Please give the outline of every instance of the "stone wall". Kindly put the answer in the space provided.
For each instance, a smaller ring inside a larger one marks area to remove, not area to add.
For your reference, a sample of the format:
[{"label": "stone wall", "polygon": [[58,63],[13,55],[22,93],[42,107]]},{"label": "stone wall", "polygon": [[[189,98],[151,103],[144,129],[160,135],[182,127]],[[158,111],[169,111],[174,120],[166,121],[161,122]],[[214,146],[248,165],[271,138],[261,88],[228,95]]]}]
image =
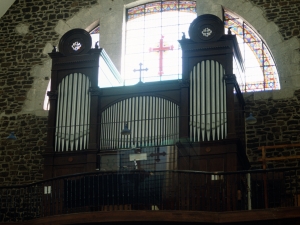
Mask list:
[{"label": "stone wall", "polygon": [[299,13],[300,9],[300,1],[298,0],[251,0],[253,3],[263,8],[267,19],[274,22],[279,28],[280,33],[281,33],[285,40],[289,39],[295,36],[299,38],[300,38],[300,17]]},{"label": "stone wall", "polygon": [[[17,0],[0,20],[0,113],[0,184],[5,185],[35,182],[42,179],[43,160],[41,155],[45,147],[47,121],[46,112],[43,117],[37,116],[36,112],[24,112],[24,105],[28,98],[28,92],[35,92],[34,82],[38,86],[45,86],[49,79],[48,72],[41,70],[32,74],[32,70],[50,61],[47,53],[51,51],[52,45],[57,44],[60,36],[56,27],[64,28],[65,24],[72,19],[72,27],[82,27],[81,25],[90,15],[86,15],[83,10],[98,7],[93,13],[99,13],[99,8],[104,9],[100,12],[108,12],[98,16],[108,23],[102,23],[102,29],[109,29],[108,35],[120,34],[121,30],[115,31],[111,18],[118,13],[123,13],[119,0],[43,0]],[[274,118],[274,109],[284,103],[287,107],[281,107],[277,110],[285,109],[283,118],[270,119],[268,123],[264,122],[255,126],[260,132],[251,127],[246,131],[249,138],[248,147],[248,153],[252,160],[255,161],[257,152],[254,147],[264,143],[287,142],[290,136],[294,142],[296,131],[293,131],[293,136],[289,133],[295,125],[297,118],[288,112],[289,107],[293,107],[294,112],[299,112],[292,103],[298,102],[297,98],[282,100],[264,100],[247,103],[250,107],[254,107],[253,113],[259,117]],[[275,23],[280,29],[280,34],[286,39],[299,36],[299,1],[275,0],[250,0],[263,9],[267,18]],[[15,131],[18,139],[15,143],[7,143],[5,139],[11,131]],[[243,9],[242,2],[249,3],[248,1],[234,1],[237,8]],[[225,1],[213,1],[222,4],[233,5],[233,1],[224,0]],[[269,130],[269,123],[275,120],[273,130]],[[116,47],[115,43],[109,43],[108,50]],[[133,0],[123,0],[122,4],[135,2]],[[262,134],[264,130],[268,130],[268,135]],[[264,107],[265,112],[259,108]],[[36,101],[32,98],[31,103]],[[296,139],[299,141],[299,134]]]},{"label": "stone wall", "polygon": [[[59,36],[54,29],[59,20],[66,20],[73,16],[83,8],[91,7],[98,2],[94,0],[80,0],[76,1],[62,0],[53,0],[49,1],[39,0],[17,0],[0,20],[0,63],[1,67],[0,74],[0,135],[1,139],[0,156],[0,184],[3,185],[29,183],[43,179],[42,173],[43,167],[43,158],[41,154],[44,150],[46,145],[46,138],[47,116],[43,117],[35,116],[33,112],[24,114],[21,112],[29,90],[31,89],[35,79],[50,79],[42,74],[38,78],[31,76],[31,70],[37,65],[42,65],[45,60],[50,58],[44,50],[48,43],[58,43]],[[11,131],[15,131],[18,140],[14,142],[8,142],[5,140]]]},{"label": "stone wall", "polygon": [[[30,183],[34,181],[42,180],[43,168],[43,158],[41,154],[44,150],[46,145],[47,127],[47,117],[39,117],[32,115],[23,114],[15,116],[1,116],[0,128],[11,128],[16,133],[17,139],[16,141],[9,141],[5,139],[5,137],[1,136],[0,155],[0,185]],[[9,132],[7,132],[6,136],[7,137]]]},{"label": "stone wall", "polygon": [[[287,144],[300,143],[300,89],[294,92],[294,98],[277,100],[269,99],[252,101],[247,99],[246,104],[246,112],[253,112],[253,116],[257,118],[257,123],[253,125],[248,125],[246,130],[247,140],[247,154],[254,167],[262,168],[262,163],[257,161],[261,156],[261,150],[256,149],[259,146],[267,146]],[[267,151],[267,157],[287,156],[296,155],[300,155],[300,147],[296,148],[289,148],[270,150]],[[287,160],[283,161],[274,161],[268,163],[268,167],[300,166],[299,160]]]},{"label": "stone wall", "polygon": [[54,30],[59,20],[67,20],[81,9],[86,7],[90,7],[98,1],[78,1],[56,0],[47,1],[39,0],[17,0],[3,17],[0,20],[1,33],[0,40],[1,76],[0,85],[0,114],[4,112],[8,114],[21,112],[24,100],[28,91],[32,86],[34,78],[30,74],[31,69],[36,65],[43,63],[43,60],[49,57],[43,51],[47,43],[57,43],[59,36]]}]

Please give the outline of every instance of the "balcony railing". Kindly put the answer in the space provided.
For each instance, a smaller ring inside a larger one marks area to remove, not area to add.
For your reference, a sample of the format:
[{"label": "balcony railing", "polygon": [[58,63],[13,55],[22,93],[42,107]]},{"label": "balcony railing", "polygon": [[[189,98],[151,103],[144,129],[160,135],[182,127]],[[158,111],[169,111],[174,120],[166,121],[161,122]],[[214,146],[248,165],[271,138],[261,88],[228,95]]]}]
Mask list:
[{"label": "balcony railing", "polygon": [[300,190],[299,181],[299,167],[295,168],[290,168],[228,172],[173,171],[149,171],[139,170],[111,172],[99,172],[69,175],[22,186],[14,186],[0,187],[0,201],[1,207],[0,222],[11,222],[28,220],[48,216],[73,213],[97,211],[136,210],[179,210],[202,211],[232,211],[297,206],[299,202],[297,197]]}]

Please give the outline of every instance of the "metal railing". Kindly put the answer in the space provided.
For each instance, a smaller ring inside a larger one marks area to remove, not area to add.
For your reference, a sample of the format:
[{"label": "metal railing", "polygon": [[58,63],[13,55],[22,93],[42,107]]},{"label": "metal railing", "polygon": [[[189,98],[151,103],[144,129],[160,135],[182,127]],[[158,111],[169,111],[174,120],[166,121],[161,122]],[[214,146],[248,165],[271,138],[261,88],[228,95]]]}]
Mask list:
[{"label": "metal railing", "polygon": [[27,185],[0,187],[0,222],[6,222],[21,221],[48,216],[73,213],[96,211],[135,210],[182,210],[205,211],[231,211],[297,206],[300,202],[297,201],[300,188],[299,183],[299,174],[300,168],[287,168],[230,172],[173,171],[157,171],[153,172],[142,170],[85,173],[59,177]]}]

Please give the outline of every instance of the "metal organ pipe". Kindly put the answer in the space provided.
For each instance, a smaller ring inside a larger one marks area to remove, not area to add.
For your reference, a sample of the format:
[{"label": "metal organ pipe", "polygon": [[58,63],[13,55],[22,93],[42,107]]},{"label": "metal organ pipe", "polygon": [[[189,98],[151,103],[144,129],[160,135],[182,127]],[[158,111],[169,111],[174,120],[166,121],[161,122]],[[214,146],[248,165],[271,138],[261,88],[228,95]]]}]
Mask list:
[{"label": "metal organ pipe", "polygon": [[211,141],[223,139],[226,137],[227,131],[226,102],[226,85],[223,79],[225,72],[221,64],[216,61],[210,60],[206,60],[196,64],[190,73],[190,137],[192,137],[194,142],[205,141]]},{"label": "metal organ pipe", "polygon": [[[101,120],[100,149],[113,149],[128,148],[152,146],[171,145],[178,141],[179,137],[179,112],[178,105],[168,100],[162,98],[151,96],[139,96],[130,98],[118,102],[104,110],[101,114]],[[131,135],[127,136],[122,136],[121,131],[124,127],[125,122],[131,131]]]},{"label": "metal organ pipe", "polygon": [[88,144],[89,131],[90,111],[90,95],[88,90],[91,85],[89,78],[85,75],[80,73],[75,73],[69,75],[65,77],[59,85],[58,89],[57,112],[56,128],[55,137],[55,151],[59,152],[68,151],[74,151],[86,149]]}]

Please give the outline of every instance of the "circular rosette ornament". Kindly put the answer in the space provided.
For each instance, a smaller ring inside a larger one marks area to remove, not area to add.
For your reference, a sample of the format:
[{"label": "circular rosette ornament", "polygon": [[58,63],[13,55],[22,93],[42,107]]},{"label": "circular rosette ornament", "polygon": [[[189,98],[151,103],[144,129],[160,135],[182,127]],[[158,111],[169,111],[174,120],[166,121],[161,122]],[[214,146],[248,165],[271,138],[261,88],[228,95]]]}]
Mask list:
[{"label": "circular rosette ornament", "polygon": [[224,26],[222,21],[217,16],[209,14],[205,14],[198,17],[192,22],[189,28],[189,35],[191,39],[192,40],[196,42],[216,41],[221,38],[224,34]]},{"label": "circular rosette ornament", "polygon": [[91,48],[92,40],[90,35],[86,30],[78,28],[71,30],[64,34],[60,40],[59,45],[59,50],[63,55],[67,56],[71,55],[84,54],[88,52]]}]

